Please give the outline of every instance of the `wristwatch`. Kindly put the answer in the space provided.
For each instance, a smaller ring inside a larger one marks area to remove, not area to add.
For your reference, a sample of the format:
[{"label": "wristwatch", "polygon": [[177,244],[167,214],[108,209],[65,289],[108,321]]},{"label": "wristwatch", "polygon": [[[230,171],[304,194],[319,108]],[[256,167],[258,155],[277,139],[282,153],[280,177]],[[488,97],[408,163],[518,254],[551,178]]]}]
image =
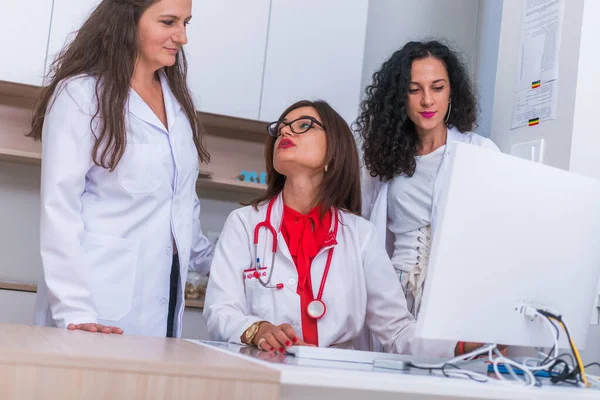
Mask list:
[{"label": "wristwatch", "polygon": [[259,330],[261,324],[266,322],[268,321],[257,321],[249,326],[246,330],[243,335],[243,342],[248,345],[252,344],[255,337]]}]

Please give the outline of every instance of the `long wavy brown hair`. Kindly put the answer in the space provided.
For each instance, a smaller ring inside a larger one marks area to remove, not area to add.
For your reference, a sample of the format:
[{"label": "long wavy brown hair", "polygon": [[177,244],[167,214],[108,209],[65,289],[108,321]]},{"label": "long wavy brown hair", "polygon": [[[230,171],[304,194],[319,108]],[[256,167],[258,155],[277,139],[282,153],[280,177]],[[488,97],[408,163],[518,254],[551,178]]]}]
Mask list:
[{"label": "long wavy brown hair", "polygon": [[[326,102],[319,100],[315,101],[301,100],[288,107],[280,116],[279,121],[283,120],[291,111],[302,107],[313,107],[317,112],[325,128],[327,145],[326,157],[328,169],[321,184],[314,206],[320,205],[322,214],[332,207],[358,215],[361,213],[361,201],[360,168],[358,152],[354,138],[350,128],[343,118]],[[282,192],[285,184],[286,177],[275,170],[273,162],[274,154],[274,146],[277,138],[268,136],[265,147],[265,159],[267,174],[267,189],[264,195],[247,204],[256,208],[268,202]]]},{"label": "long wavy brown hair", "polygon": [[[111,170],[115,169],[124,153],[127,140],[126,136],[125,117],[130,85],[139,51],[138,38],[138,23],[143,13],[158,0],[103,0],[84,23],[71,43],[62,50],[52,64],[47,78],[48,86],[44,87],[36,101],[31,126],[31,131],[27,136],[37,140],[42,140],[42,130],[46,114],[51,106],[50,102],[59,84],[66,79],[83,74],[97,78],[95,93],[97,108],[90,124],[98,120],[98,129],[94,130],[95,142],[92,153],[92,157],[95,164]],[[191,125],[193,136],[200,162],[208,162],[210,157],[204,146],[202,126],[196,113],[192,98],[187,85],[187,61],[182,47],[179,52],[174,65],[163,68],[173,94],[182,107]]]}]

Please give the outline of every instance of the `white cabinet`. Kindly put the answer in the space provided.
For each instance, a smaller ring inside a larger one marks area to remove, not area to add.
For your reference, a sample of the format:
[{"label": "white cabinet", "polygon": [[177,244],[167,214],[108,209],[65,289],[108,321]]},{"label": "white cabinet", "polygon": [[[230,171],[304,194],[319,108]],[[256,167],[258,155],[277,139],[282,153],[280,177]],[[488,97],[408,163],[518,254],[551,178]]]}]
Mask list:
[{"label": "white cabinet", "polygon": [[198,308],[190,307],[186,307],[183,315],[182,338],[188,339],[205,340],[210,340],[208,331],[205,320],[203,316],[203,310]]},{"label": "white cabinet", "polygon": [[26,292],[0,289],[0,324],[18,324],[33,325],[33,318],[36,293]]},{"label": "white cabinet", "polygon": [[259,115],[259,109],[267,35],[270,0],[194,0],[192,18],[187,30],[188,42],[185,49],[188,60],[188,83],[194,95],[197,108],[201,111],[256,120]]},{"label": "white cabinet", "polygon": [[349,122],[355,119],[358,113],[367,22],[368,0],[302,0],[272,0],[261,110],[259,119],[265,121],[276,120],[288,106],[300,99],[324,99]]},{"label": "white cabinet", "polygon": [[48,33],[51,19],[52,1],[46,0],[0,0],[0,14],[2,18],[0,25],[0,46],[2,54],[0,58],[0,80],[31,85],[42,85],[44,72],[44,61],[46,53]]},{"label": "white cabinet", "polygon": [[100,2],[100,0],[54,0],[54,6],[52,14],[52,24],[50,30],[50,36],[48,42],[47,65],[51,64],[55,58],[65,45],[73,39],[76,32],[87,18]]}]

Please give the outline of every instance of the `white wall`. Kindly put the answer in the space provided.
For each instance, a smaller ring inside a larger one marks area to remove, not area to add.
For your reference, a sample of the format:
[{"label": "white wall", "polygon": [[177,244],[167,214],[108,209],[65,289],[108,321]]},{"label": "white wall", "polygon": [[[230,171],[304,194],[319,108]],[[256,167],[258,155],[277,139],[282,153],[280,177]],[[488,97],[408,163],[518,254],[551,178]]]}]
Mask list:
[{"label": "white wall", "polygon": [[496,79],[498,60],[498,53],[504,0],[479,0],[479,5],[477,27],[477,38],[478,42],[477,51],[477,66],[474,74],[478,93],[480,110],[477,133],[490,138],[491,132],[494,99],[494,91],[496,84]]},{"label": "white wall", "polygon": [[597,122],[598,104],[600,97],[600,82],[598,76],[600,61],[600,56],[598,39],[600,38],[600,24],[598,20],[600,13],[600,1],[594,0],[585,0],[584,5],[581,32],[581,41],[579,49],[579,60],[575,90],[575,108],[572,137],[571,149],[570,170],[593,178],[600,179],[600,158],[597,153],[600,148],[600,129]]},{"label": "white wall", "polygon": [[545,140],[544,163],[556,167],[567,170],[570,164],[571,145],[577,76],[581,27],[584,0],[566,0],[565,5],[560,53],[557,116],[556,120],[548,121],[532,127],[524,127],[512,130],[510,128],[514,103],[514,90],[520,30],[519,31],[522,11],[522,0],[504,1],[503,8],[497,65],[499,66],[497,70],[491,129],[491,137],[503,152],[509,152],[512,145],[540,138]]},{"label": "white wall", "polygon": [[372,82],[372,75],[391,54],[410,40],[444,39],[456,49],[463,53],[465,60],[470,71],[474,72],[477,56],[477,43],[476,38],[479,0],[454,0],[450,1],[430,0],[421,0],[417,1],[409,0],[371,0],[369,5],[363,69],[362,86],[364,94],[364,88]]},{"label": "white wall", "polygon": [[[597,78],[598,65],[600,61],[597,39],[600,35],[600,24],[596,21],[600,11],[600,2],[596,0],[565,0],[559,63],[557,112],[555,120],[547,121],[533,127],[524,127],[513,130],[510,129],[514,102],[513,98],[519,41],[519,29],[522,11],[523,0],[504,1],[503,5],[493,103],[493,111],[491,127],[491,137],[505,153],[515,144],[541,138],[545,140],[544,164],[567,170],[600,180],[600,160],[597,155],[600,144],[600,130],[597,126],[597,101],[600,96],[600,82]],[[591,326],[586,350],[582,355],[587,362],[600,358],[600,326]]]}]

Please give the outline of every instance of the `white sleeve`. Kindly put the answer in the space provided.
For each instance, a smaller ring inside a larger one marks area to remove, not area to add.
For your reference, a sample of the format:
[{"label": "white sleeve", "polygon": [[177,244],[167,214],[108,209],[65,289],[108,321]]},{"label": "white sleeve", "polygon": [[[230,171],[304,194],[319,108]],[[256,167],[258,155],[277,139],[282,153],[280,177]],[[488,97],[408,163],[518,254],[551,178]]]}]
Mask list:
[{"label": "white sleeve", "polygon": [[363,249],[363,264],[367,293],[366,324],[387,352],[406,354],[423,355],[449,358],[454,355],[455,343],[451,343],[423,340],[415,337],[416,322],[408,310],[406,300],[400,283],[395,275],[392,265],[383,245],[375,234],[374,227],[370,226]]},{"label": "white sleeve", "polygon": [[481,147],[495,151],[500,152],[500,150],[498,146],[490,139],[489,138],[485,138],[481,146]]},{"label": "white sleeve", "polygon": [[97,323],[97,316],[93,296],[88,283],[91,275],[89,262],[81,244],[84,230],[81,198],[85,190],[87,173],[93,165],[91,155],[94,142],[90,128],[91,116],[82,111],[84,106],[79,104],[74,98],[78,98],[80,103],[84,101],[76,86],[69,85],[63,88],[57,88],[57,96],[45,118],[42,136],[40,247],[44,278],[47,286],[52,317],[57,327],[65,327],[70,323]]},{"label": "white sleeve", "polygon": [[205,276],[209,274],[213,256],[213,249],[211,244],[202,231],[200,220],[201,204],[197,195],[195,195],[192,228],[192,241],[190,255],[190,266],[199,273]]},{"label": "white sleeve", "polygon": [[245,290],[243,279],[243,271],[252,265],[251,245],[248,233],[238,213],[234,211],[229,216],[225,224],[216,247],[209,281],[205,298],[204,313],[209,333],[213,340],[235,343],[241,343],[240,336],[251,324],[260,320],[260,318],[250,315],[247,308]]}]

